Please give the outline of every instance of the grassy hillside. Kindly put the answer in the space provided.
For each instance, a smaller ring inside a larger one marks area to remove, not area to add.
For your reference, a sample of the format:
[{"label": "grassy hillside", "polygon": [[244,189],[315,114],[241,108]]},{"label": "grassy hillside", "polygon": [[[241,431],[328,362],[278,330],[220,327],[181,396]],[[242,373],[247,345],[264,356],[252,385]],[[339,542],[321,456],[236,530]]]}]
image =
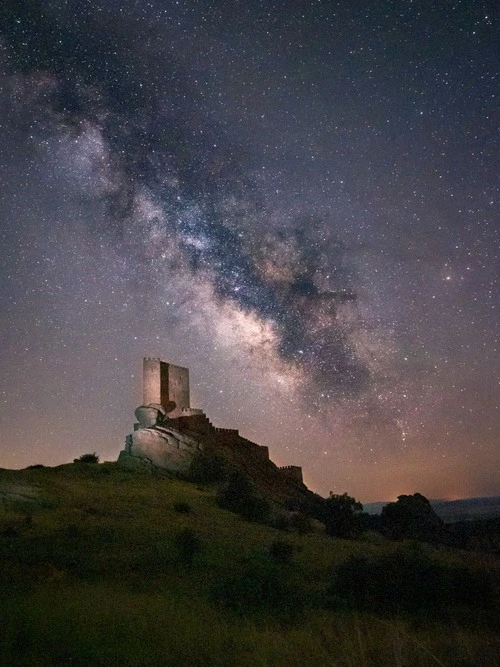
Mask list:
[{"label": "grassy hillside", "polygon": [[434,613],[398,614],[352,605],[347,598],[331,593],[336,571],[353,555],[371,559],[415,552],[443,565],[464,564],[479,577],[498,573],[498,565],[492,557],[431,548],[425,545],[395,545],[374,536],[360,541],[335,540],[325,535],[319,523],[305,535],[247,521],[215,505],[216,488],[121,469],[115,464],[73,465],[20,471],[0,470],[0,664],[26,666],[76,665],[94,666],[237,665],[495,665],[500,647],[492,605],[473,611],[465,603]]}]

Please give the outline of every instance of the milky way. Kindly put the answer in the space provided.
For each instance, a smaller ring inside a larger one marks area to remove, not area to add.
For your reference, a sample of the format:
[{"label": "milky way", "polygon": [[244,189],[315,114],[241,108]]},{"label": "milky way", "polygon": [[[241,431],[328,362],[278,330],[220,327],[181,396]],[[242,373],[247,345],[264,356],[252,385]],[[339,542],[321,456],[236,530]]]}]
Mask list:
[{"label": "milky way", "polygon": [[219,425],[239,426],[245,435],[271,447],[274,461],[303,464],[307,483],[320,492],[348,490],[365,501],[417,490],[432,496],[488,495],[498,491],[498,404],[497,305],[499,229],[498,212],[498,60],[495,56],[496,18],[490,2],[443,2],[438,9],[411,2],[369,9],[346,2],[246,3],[159,2],[7,2],[1,11],[2,238],[4,243],[2,318],[7,334],[4,349],[1,466],[18,467],[34,462],[59,463],[90,449],[114,458],[140,395],[140,357],[156,355],[190,367],[195,399]]}]

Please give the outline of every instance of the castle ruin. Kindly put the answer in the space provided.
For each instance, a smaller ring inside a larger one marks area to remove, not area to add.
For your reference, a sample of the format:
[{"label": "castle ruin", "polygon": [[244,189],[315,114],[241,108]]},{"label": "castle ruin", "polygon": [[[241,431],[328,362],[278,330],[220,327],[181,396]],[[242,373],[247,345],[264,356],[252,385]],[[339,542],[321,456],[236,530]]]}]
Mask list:
[{"label": "castle ruin", "polygon": [[165,407],[173,401],[176,405],[173,411],[169,413],[172,416],[182,413],[182,410],[190,409],[189,370],[186,368],[168,363],[158,358],[143,358],[143,401],[144,405],[153,404],[159,404]]},{"label": "castle ruin", "polygon": [[243,468],[262,465],[273,471],[281,477],[302,485],[302,469],[297,466],[276,467],[269,459],[269,449],[241,437],[238,430],[214,427],[203,410],[190,407],[189,370],[157,358],[145,357],[143,361],[143,404],[134,412],[138,421],[134,425],[134,432],[127,437],[124,450],[120,452],[119,462],[162,469],[174,472],[188,473],[195,456],[223,451]]}]

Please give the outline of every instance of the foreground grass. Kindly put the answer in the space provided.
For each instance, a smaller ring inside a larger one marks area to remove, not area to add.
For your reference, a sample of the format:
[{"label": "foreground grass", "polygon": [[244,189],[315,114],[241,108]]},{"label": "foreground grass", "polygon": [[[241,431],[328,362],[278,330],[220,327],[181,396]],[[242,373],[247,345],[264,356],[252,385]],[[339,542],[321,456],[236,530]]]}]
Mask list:
[{"label": "foreground grass", "polygon": [[2,665],[37,665],[41,667],[64,664],[105,666],[216,665],[318,665],[412,665],[461,664],[494,665],[494,636],[482,636],[456,628],[448,628],[446,638],[439,627],[410,634],[403,622],[379,622],[372,617],[335,615],[322,613],[290,627],[268,622],[252,622],[227,616],[196,599],[172,597],[167,591],[142,593],[121,590],[118,586],[45,584],[37,590],[14,599],[3,609],[4,619],[1,648]]},{"label": "foreground grass", "polygon": [[[173,479],[160,479],[119,469],[115,464],[63,466],[55,469],[0,471],[0,615],[0,664],[17,666],[88,665],[124,666],[205,665],[497,665],[499,645],[494,623],[484,618],[468,619],[462,610],[452,610],[440,620],[380,617],[333,606],[326,595],[333,568],[352,555],[390,554],[397,547],[387,542],[356,542],[330,539],[318,531],[305,535],[287,534],[268,526],[250,523],[216,507],[213,490]],[[269,560],[269,547],[275,540],[285,540],[295,548],[292,563],[276,564]],[[187,560],[177,536],[187,527],[200,545]],[[498,567],[491,558],[469,555],[470,566],[485,570]],[[435,559],[449,560],[465,558],[443,550],[432,554]],[[180,502],[192,509],[186,514],[175,509]]]}]

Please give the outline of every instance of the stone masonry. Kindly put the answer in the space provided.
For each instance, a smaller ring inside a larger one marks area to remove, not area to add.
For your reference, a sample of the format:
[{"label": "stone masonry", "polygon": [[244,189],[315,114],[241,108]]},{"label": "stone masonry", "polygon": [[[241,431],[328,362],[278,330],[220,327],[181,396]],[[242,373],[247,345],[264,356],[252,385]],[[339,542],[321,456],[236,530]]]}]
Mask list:
[{"label": "stone masonry", "polygon": [[[277,471],[276,466],[269,461],[268,447],[258,445],[240,436],[238,430],[214,427],[203,411],[190,407],[189,378],[189,369],[168,363],[158,358],[148,358],[143,359],[143,404],[135,410],[135,414],[137,421],[134,426],[134,432],[127,436],[124,450],[120,451],[119,460],[122,464],[162,469],[173,472],[187,473],[195,455],[203,452],[207,443],[216,443],[232,452],[238,451],[243,466],[248,457],[268,462]],[[302,469],[297,466],[286,466],[278,470],[282,475],[302,485]]]}]

